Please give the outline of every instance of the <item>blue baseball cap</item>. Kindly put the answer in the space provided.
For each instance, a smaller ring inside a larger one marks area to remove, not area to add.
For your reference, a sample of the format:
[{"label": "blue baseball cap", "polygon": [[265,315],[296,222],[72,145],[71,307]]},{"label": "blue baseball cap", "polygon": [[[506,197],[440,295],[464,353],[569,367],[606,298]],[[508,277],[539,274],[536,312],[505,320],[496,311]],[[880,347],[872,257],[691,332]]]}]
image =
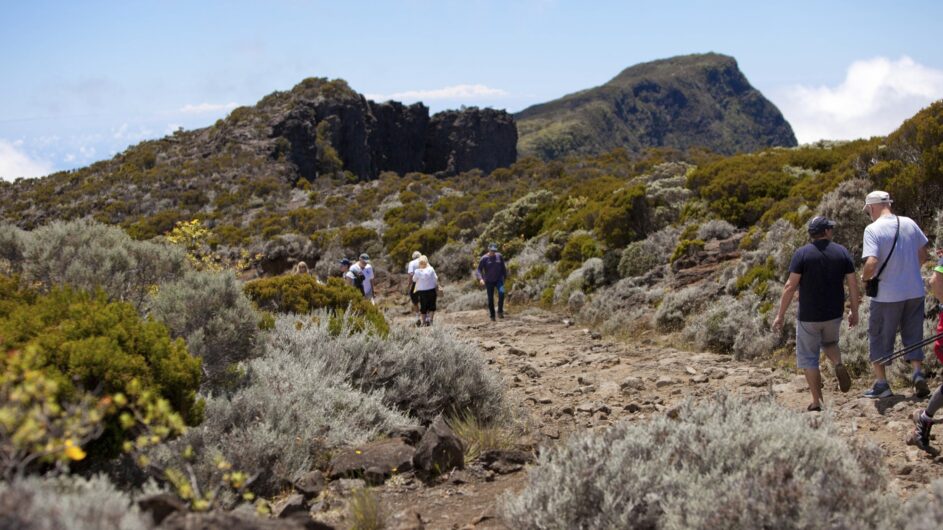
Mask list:
[{"label": "blue baseball cap", "polygon": [[488,246],[488,251],[497,251],[498,249],[498,245],[495,243],[490,243]]},{"label": "blue baseball cap", "polygon": [[349,266],[352,264],[351,260],[347,258],[344,258],[338,261],[342,265]]}]

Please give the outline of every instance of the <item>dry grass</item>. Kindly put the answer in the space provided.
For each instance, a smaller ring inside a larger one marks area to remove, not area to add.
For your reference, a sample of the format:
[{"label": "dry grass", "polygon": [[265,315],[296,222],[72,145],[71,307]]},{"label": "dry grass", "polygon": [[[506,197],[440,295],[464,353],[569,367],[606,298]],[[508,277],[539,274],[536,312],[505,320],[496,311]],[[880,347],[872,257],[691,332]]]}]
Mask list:
[{"label": "dry grass", "polygon": [[514,445],[515,435],[504,425],[497,423],[485,424],[470,412],[466,412],[447,420],[448,425],[463,442],[465,449],[465,463],[470,462],[476,459],[483,453],[492,450],[511,449]]},{"label": "dry grass", "polygon": [[368,489],[361,489],[355,491],[350,499],[348,507],[351,526],[351,530],[379,530],[385,528],[385,524],[380,503],[376,495]]}]

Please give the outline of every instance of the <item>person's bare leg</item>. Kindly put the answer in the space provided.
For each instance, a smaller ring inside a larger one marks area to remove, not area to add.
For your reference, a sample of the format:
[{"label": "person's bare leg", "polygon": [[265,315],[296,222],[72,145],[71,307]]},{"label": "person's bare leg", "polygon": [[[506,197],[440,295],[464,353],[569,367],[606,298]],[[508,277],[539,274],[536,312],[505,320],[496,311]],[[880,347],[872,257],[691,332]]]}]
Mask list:
[{"label": "person's bare leg", "polygon": [[838,343],[825,346],[822,348],[825,355],[829,360],[833,366],[841,364],[841,356]]},{"label": "person's bare leg", "polygon": [[877,381],[887,381],[886,374],[886,368],[883,364],[877,363],[872,363],[873,372]]},{"label": "person's bare leg", "polygon": [[803,369],[806,380],[809,386],[813,401],[811,405],[812,408],[819,407],[821,406],[822,395],[821,382],[821,375],[819,369]]}]

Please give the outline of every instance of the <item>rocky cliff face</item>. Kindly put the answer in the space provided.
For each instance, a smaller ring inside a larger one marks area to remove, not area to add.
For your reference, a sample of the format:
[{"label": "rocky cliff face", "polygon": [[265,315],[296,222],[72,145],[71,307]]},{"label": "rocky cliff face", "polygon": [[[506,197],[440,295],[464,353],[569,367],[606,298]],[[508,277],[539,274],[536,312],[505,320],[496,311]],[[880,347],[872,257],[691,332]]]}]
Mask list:
[{"label": "rocky cliff face", "polygon": [[650,147],[670,147],[683,150],[699,146],[723,154],[753,151],[776,146],[797,146],[793,131],[777,108],[749,83],[732,57],[716,54],[702,54],[678,57],[645,63],[628,68],[604,85],[531,107],[515,115],[520,131],[519,151],[524,155],[534,155],[549,159],[572,154],[596,154],[616,148],[625,148],[634,153]]},{"label": "rocky cliff face", "polygon": [[398,102],[379,103],[367,100],[358,94],[348,93],[336,98],[299,99],[272,128],[272,139],[287,139],[289,159],[297,168],[299,177],[311,180],[333,168],[329,160],[335,152],[344,169],[363,179],[376,178],[380,172],[391,171],[399,173],[420,172],[439,174],[452,174],[477,168],[487,172],[513,163],[516,159],[517,130],[513,119],[507,112],[473,107],[457,111],[446,111],[430,117],[428,108],[420,103],[407,106]]}]

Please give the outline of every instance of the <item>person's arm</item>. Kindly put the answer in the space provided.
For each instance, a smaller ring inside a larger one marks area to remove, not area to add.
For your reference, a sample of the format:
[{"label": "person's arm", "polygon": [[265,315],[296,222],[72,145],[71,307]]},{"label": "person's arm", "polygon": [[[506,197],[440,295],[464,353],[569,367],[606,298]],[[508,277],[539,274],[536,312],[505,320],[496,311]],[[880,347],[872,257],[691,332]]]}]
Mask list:
[{"label": "person's arm", "polygon": [[846,281],[848,286],[850,306],[849,321],[849,326],[852,327],[856,326],[859,320],[860,293],[856,273],[852,272],[846,275]]},{"label": "person's arm", "polygon": [[502,281],[506,280],[508,276],[508,271],[506,261],[502,256],[501,262],[502,270]]},{"label": "person's arm", "polygon": [[479,261],[478,267],[476,271],[476,276],[478,279],[480,284],[484,286],[485,282],[483,276],[483,271],[485,258],[483,256]]},{"label": "person's arm", "polygon": [[875,256],[870,256],[865,260],[864,265],[862,269],[862,280],[866,282],[873,278],[876,273],[878,264],[878,260]]},{"label": "person's arm", "polygon": [[795,293],[799,286],[801,274],[792,272],[789,276],[783,291],[781,298],[778,312],[772,326],[775,331],[779,331],[783,328],[783,323],[786,311],[791,303]]}]

